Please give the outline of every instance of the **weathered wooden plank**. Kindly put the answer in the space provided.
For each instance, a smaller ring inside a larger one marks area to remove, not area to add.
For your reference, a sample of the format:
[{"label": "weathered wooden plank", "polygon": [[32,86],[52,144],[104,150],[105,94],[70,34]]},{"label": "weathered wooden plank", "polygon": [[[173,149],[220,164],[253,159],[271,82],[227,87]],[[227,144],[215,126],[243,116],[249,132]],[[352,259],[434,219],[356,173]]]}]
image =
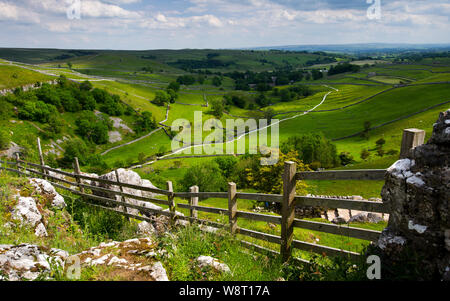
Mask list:
[{"label": "weathered wooden plank", "polygon": [[426,132],[423,130],[412,128],[410,129],[404,129],[402,138],[400,155],[400,159],[406,158],[409,154],[410,150],[414,148],[423,144],[424,144],[424,141]]},{"label": "weathered wooden plank", "polygon": [[294,222],[294,227],[297,227],[305,229],[323,232],[333,234],[356,238],[361,239],[372,241],[377,241],[380,235],[382,233],[378,231],[356,228],[341,225],[337,225],[310,221],[295,219]]},{"label": "weathered wooden plank", "polygon": [[[136,185],[127,183],[122,183],[120,184],[124,187],[138,190],[151,192],[159,194],[169,195],[170,193],[166,190],[159,189],[157,188],[153,188]],[[79,178],[88,180],[100,183],[113,185],[117,185],[117,182],[109,180],[91,177],[84,175],[78,175]]]},{"label": "weathered wooden plank", "polygon": [[204,212],[212,213],[217,214],[228,214],[228,210],[226,209],[210,207],[200,206],[194,206],[186,204],[178,203],[177,202],[177,207],[184,209],[192,209]]},{"label": "weathered wooden plank", "polygon": [[125,197],[134,199],[146,202],[162,204],[163,205],[168,205],[168,201],[164,200],[157,199],[155,198],[138,196],[131,194],[123,192],[117,191],[112,190],[96,186],[81,183],[80,186],[89,189],[106,193],[111,193]]},{"label": "weathered wooden plank", "polygon": [[295,199],[296,206],[311,206],[332,208],[336,208],[356,210],[363,211],[383,213],[389,213],[387,206],[381,202],[361,201],[341,199],[327,198],[312,197],[300,196],[296,196]]},{"label": "weathered wooden plank", "polygon": [[252,230],[241,228],[238,227],[236,233],[244,235],[258,239],[274,243],[281,244],[281,237],[279,236],[268,234]]},{"label": "weathered wooden plank", "polygon": [[281,216],[277,216],[261,214],[254,213],[241,211],[237,211],[237,217],[239,218],[243,218],[256,221],[260,221],[272,223],[277,224],[281,224]]},{"label": "weathered wooden plank", "polygon": [[[77,176],[73,173],[63,171],[53,168],[49,167],[45,167],[46,170],[51,171],[55,173],[63,175],[69,177],[74,178]],[[34,167],[37,168],[42,168],[42,166],[41,165],[28,162],[21,160],[21,163],[28,164],[26,165]]]},{"label": "weathered wooden plank", "polygon": [[221,229],[226,227],[226,225],[211,221],[202,219],[190,217],[191,216],[178,216],[178,219],[183,220],[190,221],[191,223],[195,222],[203,225],[210,226],[214,228]]},{"label": "weathered wooden plank", "polygon": [[[198,206],[199,197],[191,197],[189,200],[189,204],[192,206]],[[194,218],[198,218],[198,214],[197,210],[191,208],[190,211],[190,216]],[[196,193],[199,192],[199,187],[197,186],[193,186],[191,187],[190,188],[190,192]]]},{"label": "weathered wooden plank", "polygon": [[293,239],[293,233],[294,229],[293,222],[295,218],[295,201],[294,201],[296,189],[296,163],[291,161],[284,162],[283,185],[283,196],[281,212],[282,219],[281,222],[281,247],[280,251],[282,258],[283,262],[288,261],[291,256],[292,250],[291,243]]},{"label": "weathered wooden plank", "polygon": [[340,249],[324,246],[306,242],[295,240],[292,241],[292,246],[295,248],[306,251],[322,254],[324,254],[328,256],[340,256],[349,257],[353,259],[355,259],[359,258],[360,254],[358,253]]},{"label": "weathered wooden plank", "polygon": [[61,179],[57,177],[46,174],[43,173],[33,169],[29,168],[25,168],[25,170],[33,173],[43,177],[47,177],[47,179],[51,179],[62,182],[63,183],[74,186],[77,186],[77,183],[73,182],[63,179]]},{"label": "weathered wooden plank", "polygon": [[309,172],[300,172],[296,174],[296,179],[299,180],[384,180],[384,175],[385,177],[386,170],[382,169],[372,169],[370,170],[333,170],[329,171]]},{"label": "weathered wooden plank", "polygon": [[152,222],[153,222],[152,219],[146,217],[134,215],[129,213],[125,212],[109,207],[102,206],[97,204],[94,204],[88,201],[83,200],[81,199],[82,202],[88,205],[106,210],[107,210],[118,213],[119,214],[124,215],[130,218],[132,218],[143,221]]},{"label": "weathered wooden plank", "polygon": [[235,234],[238,227],[237,224],[237,203],[236,188],[236,184],[232,182],[228,183],[228,215],[230,230],[231,234]]},{"label": "weathered wooden plank", "polygon": [[1,163],[8,165],[17,165],[17,163],[15,162],[10,162],[5,160],[5,161],[0,160]]},{"label": "weathered wooden plank", "polygon": [[[71,189],[62,185],[60,185],[56,183],[50,182],[50,183],[56,187],[66,190],[76,195],[78,195],[86,198],[101,201],[110,204],[112,204],[124,206],[131,208],[137,209],[142,211],[147,212],[159,214],[167,216],[171,216],[174,214],[171,212],[159,210],[154,209],[141,206],[123,202],[112,199],[80,192],[76,190]],[[118,211],[121,212],[123,211]]]},{"label": "weathered wooden plank", "polygon": [[227,192],[175,192],[174,195],[175,197],[184,198],[198,197],[202,199],[213,198],[228,198],[228,196]]},{"label": "weathered wooden plank", "polygon": [[240,199],[250,200],[254,200],[262,202],[275,202],[280,203],[282,200],[282,195],[278,194],[272,194],[252,193],[247,193],[237,192],[237,198]]},{"label": "weathered wooden plank", "polygon": [[279,256],[280,254],[280,253],[274,250],[269,249],[247,241],[243,240],[238,240],[239,243],[244,247],[248,249],[250,249],[259,253],[268,254],[272,255],[273,256]]}]

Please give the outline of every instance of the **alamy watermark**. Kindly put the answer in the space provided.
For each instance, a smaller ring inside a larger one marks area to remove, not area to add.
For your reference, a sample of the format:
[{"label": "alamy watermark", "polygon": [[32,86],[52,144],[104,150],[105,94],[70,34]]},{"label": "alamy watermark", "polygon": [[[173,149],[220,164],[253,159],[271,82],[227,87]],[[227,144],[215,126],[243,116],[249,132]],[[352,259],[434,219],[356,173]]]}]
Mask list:
[{"label": "alamy watermark", "polygon": [[[262,154],[263,156],[260,161],[261,165],[273,165],[277,163],[279,158],[279,120],[273,119],[269,121],[266,119],[248,119],[245,121],[242,119],[226,119],[226,126],[219,120],[214,118],[203,121],[203,115],[202,111],[195,111],[193,125],[187,119],[177,119],[172,123],[171,130],[179,133],[173,137],[171,146],[173,153],[180,153],[189,155],[193,154],[198,155],[205,154],[209,155],[236,154]],[[203,138],[203,132],[210,132],[207,136]],[[267,130],[270,128],[270,136]]]},{"label": "alamy watermark", "polygon": [[373,20],[377,20],[381,19],[381,0],[366,0],[367,4],[371,4],[367,10],[367,15],[368,19]]},{"label": "alamy watermark", "polygon": [[380,280],[381,278],[381,260],[379,256],[375,255],[372,255],[368,257],[366,261],[367,264],[371,264],[368,268],[366,274],[368,279],[371,280]]}]

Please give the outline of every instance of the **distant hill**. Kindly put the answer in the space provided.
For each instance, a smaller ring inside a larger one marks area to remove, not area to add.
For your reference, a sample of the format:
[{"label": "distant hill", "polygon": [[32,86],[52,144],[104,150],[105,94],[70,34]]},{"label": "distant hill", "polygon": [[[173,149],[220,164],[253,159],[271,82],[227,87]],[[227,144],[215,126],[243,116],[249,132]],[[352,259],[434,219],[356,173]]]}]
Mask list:
[{"label": "distant hill", "polygon": [[314,51],[337,52],[353,54],[358,53],[371,53],[388,52],[392,53],[410,51],[446,51],[450,50],[450,44],[404,44],[382,43],[368,43],[366,44],[341,44],[319,45],[297,45],[275,46],[247,48],[244,49],[259,50],[269,50],[300,51]]}]

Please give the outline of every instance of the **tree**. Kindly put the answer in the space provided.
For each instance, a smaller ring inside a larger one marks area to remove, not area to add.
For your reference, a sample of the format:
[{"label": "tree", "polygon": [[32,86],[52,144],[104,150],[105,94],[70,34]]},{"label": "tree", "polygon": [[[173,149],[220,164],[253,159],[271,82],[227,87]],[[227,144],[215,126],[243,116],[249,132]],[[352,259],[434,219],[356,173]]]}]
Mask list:
[{"label": "tree", "polygon": [[164,91],[156,91],[155,96],[152,102],[157,105],[162,106],[163,106],[167,103],[169,103],[171,98],[170,97],[168,93]]},{"label": "tree", "polygon": [[228,156],[224,157],[219,157],[214,160],[218,165],[225,179],[229,179],[233,172],[238,161],[235,157],[231,156]]},{"label": "tree", "polygon": [[68,142],[67,143],[65,149],[63,158],[60,161],[61,165],[68,167],[71,167],[74,161],[74,158],[77,157],[79,162],[81,165],[85,165],[87,162],[88,157],[90,152],[84,141],[83,141],[79,139],[73,139]]},{"label": "tree", "polygon": [[67,64],[70,70],[71,69],[72,69],[73,64],[71,62],[67,62]]},{"label": "tree", "polygon": [[371,122],[369,121],[365,121],[363,126],[364,128],[363,132],[362,132],[361,136],[367,140],[369,139],[369,133],[371,126]]},{"label": "tree", "polygon": [[93,86],[91,82],[87,81],[85,81],[81,83],[80,86],[80,90],[88,91],[92,90]]},{"label": "tree", "polygon": [[199,191],[206,192],[213,192],[226,191],[226,180],[223,175],[217,163],[213,162],[214,163],[203,163],[193,166],[187,170],[184,176],[180,182],[181,189],[188,192],[190,187],[195,185],[199,187]]},{"label": "tree", "polygon": [[109,129],[109,125],[107,120],[103,116],[97,117],[93,112],[89,111],[83,111],[77,119],[75,123],[77,126],[76,133],[88,141],[93,142],[97,144],[107,144],[109,137],[108,133]]},{"label": "tree", "polygon": [[187,85],[193,85],[195,82],[196,81],[194,76],[190,75],[182,75],[184,76],[180,76],[177,78],[177,82],[180,84]]},{"label": "tree", "polygon": [[286,153],[290,151],[296,151],[298,154],[300,159],[306,164],[311,164],[314,162],[320,162],[322,168],[329,168],[337,166],[339,163],[339,159],[337,153],[337,149],[335,145],[321,133],[309,133],[311,134],[306,134],[289,137],[288,140],[281,144],[281,148],[282,152]]},{"label": "tree", "polygon": [[360,158],[363,160],[367,160],[370,156],[370,152],[366,149],[363,149],[361,152]]},{"label": "tree", "polygon": [[177,100],[179,96],[178,95],[175,91],[176,90],[168,89],[167,88],[167,93],[169,98],[169,102],[172,103],[173,103]]},{"label": "tree", "polygon": [[220,77],[216,76],[214,78],[213,76],[212,83],[213,85],[217,87],[221,86],[222,84],[222,79],[221,81]]},{"label": "tree", "polygon": [[382,148],[386,142],[384,138],[381,138],[376,141],[377,148]]},{"label": "tree", "polygon": [[180,89],[180,83],[178,82],[174,82],[176,81],[172,82],[168,85],[167,90],[170,89],[175,90],[173,91],[178,92]]},{"label": "tree", "polygon": [[348,152],[341,152],[339,156],[340,160],[341,160],[341,164],[345,166],[346,165],[350,164],[354,162],[354,159],[352,155]]},{"label": "tree", "polygon": [[283,102],[288,102],[292,100],[292,95],[289,89],[284,89],[280,90],[280,100]]},{"label": "tree", "polygon": [[[249,169],[248,167],[245,172],[248,185],[259,192],[280,194],[282,191],[283,184],[282,177],[284,170],[284,161],[292,161],[297,163],[297,171],[310,171],[309,167],[300,160],[297,151],[292,151],[286,154],[280,152],[278,161],[275,165],[263,166],[257,163],[259,163],[260,156],[255,156],[251,159],[257,164],[251,164]],[[302,181],[296,181],[296,190],[297,194],[306,195],[306,184]]]},{"label": "tree", "polygon": [[224,108],[223,101],[219,100],[212,100],[211,103],[211,110],[213,114],[216,118],[220,119],[223,115]]},{"label": "tree", "polygon": [[273,117],[274,117],[275,113],[275,111],[271,108],[269,108],[263,111],[263,118],[267,120],[267,124],[270,125]]},{"label": "tree", "polygon": [[148,132],[153,129],[156,128],[156,122],[152,115],[152,113],[148,111],[144,111],[140,116],[137,116],[134,128],[136,133],[140,134],[144,132]]}]

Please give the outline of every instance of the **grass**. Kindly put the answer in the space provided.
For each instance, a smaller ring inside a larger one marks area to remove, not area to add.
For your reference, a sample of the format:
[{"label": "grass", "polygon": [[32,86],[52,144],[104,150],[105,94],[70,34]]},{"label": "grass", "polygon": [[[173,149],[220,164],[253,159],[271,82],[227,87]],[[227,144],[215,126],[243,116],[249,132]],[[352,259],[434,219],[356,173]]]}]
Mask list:
[{"label": "grass", "polygon": [[9,89],[18,87],[30,84],[34,84],[37,82],[45,82],[56,79],[54,77],[50,76],[37,72],[14,66],[4,65],[0,65],[0,90],[5,89]]}]

